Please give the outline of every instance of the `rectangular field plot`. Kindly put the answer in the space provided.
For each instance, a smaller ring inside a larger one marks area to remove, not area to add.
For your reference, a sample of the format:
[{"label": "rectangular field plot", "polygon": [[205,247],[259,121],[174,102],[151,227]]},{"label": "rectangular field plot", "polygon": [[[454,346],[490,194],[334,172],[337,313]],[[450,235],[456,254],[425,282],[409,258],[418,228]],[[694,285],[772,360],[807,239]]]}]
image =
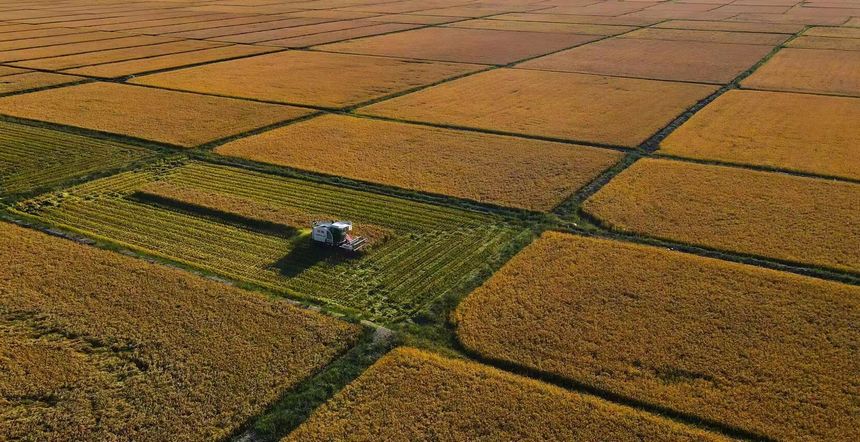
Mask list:
[{"label": "rectangular field plot", "polygon": [[356,104],[393,93],[436,82],[481,69],[476,65],[422,62],[352,55],[299,51],[289,51],[224,62],[143,77],[132,82],[136,83],[199,92],[288,103],[295,103],[331,107],[343,107]]},{"label": "rectangular field plot", "polygon": [[644,403],[666,408],[773,440],[847,441],[860,439],[857,374],[860,370],[860,329],[860,288],[853,286],[623,242],[548,232],[513,258],[485,284],[467,297],[455,312],[458,338],[468,349],[487,358],[537,370]]},{"label": "rectangular field plot", "polygon": [[805,25],[796,24],[752,22],[712,21],[702,20],[669,20],[654,25],[655,28],[678,29],[726,31],[770,33],[793,34],[802,31]]},{"label": "rectangular field plot", "polygon": [[742,82],[742,86],[747,88],[785,91],[808,92],[822,94],[844,95],[860,97],[860,51],[843,51],[824,49],[810,49],[786,48],[781,50]]},{"label": "rectangular field plot", "polygon": [[327,403],[313,413],[309,420],[282,441],[337,441],[499,440],[519,441],[532,440],[635,440],[642,438],[651,441],[718,441],[724,438],[587,395],[569,392],[560,388],[472,362],[450,359],[412,348],[399,348],[381,359]]},{"label": "rectangular field plot", "polygon": [[627,26],[600,25],[588,24],[566,23],[539,22],[535,21],[511,21],[492,19],[474,19],[476,20],[461,21],[447,25],[447,27],[471,29],[505,30],[512,31],[547,32],[607,36],[619,34],[636,29],[635,27]]},{"label": "rectangular field plot", "polygon": [[770,258],[794,263],[860,273],[860,225],[856,221],[860,196],[860,184],[800,177],[776,173],[663,160],[643,159],[621,173],[583,204],[584,210],[613,229],[717,249]]},{"label": "rectangular field plot", "polygon": [[[860,164],[857,160],[857,141],[860,137],[860,98],[833,97],[788,93],[734,90],[726,93],[710,103],[668,136],[661,144],[660,152],[684,157],[763,166],[860,180]],[[831,70],[831,78],[837,77],[837,73]],[[789,72],[781,72],[782,76],[791,76]],[[840,71],[850,78],[848,71]]]},{"label": "rectangular field plot", "polygon": [[162,55],[143,59],[114,62],[64,70],[65,73],[105,78],[114,78],[195,64],[215,61],[275,51],[277,48],[247,45],[232,45],[227,47],[221,47],[177,54]]},{"label": "rectangular field plot", "polygon": [[379,24],[348,29],[300,36],[268,41],[260,44],[293,48],[304,48],[312,46],[376,35],[390,33],[419,27],[421,25],[397,23],[379,23]]},{"label": "rectangular field plot", "polygon": [[225,45],[224,44],[211,42],[189,40],[150,45],[139,47],[114,49],[87,53],[39,59],[13,63],[14,66],[48,70],[62,70],[85,66],[157,56],[213,48]]},{"label": "rectangular field plot", "polygon": [[[413,125],[354,117],[327,115],[242,139],[217,147],[214,151],[220,154],[426,192],[453,196],[482,202],[532,210],[549,211],[621,158],[621,152],[565,144]],[[335,155],[320,155],[320,150],[339,153]]]},{"label": "rectangular field plot", "polygon": [[9,75],[3,75],[0,79],[0,94],[5,94],[19,92],[51,86],[55,86],[82,81],[84,78],[71,75],[67,75],[45,72],[25,71],[20,73]]},{"label": "rectangular field plot", "polygon": [[830,37],[808,36],[804,35],[794,39],[785,46],[792,48],[823,49],[851,51],[860,51],[860,38],[836,38]]},{"label": "rectangular field plot", "polygon": [[580,74],[511,69],[496,69],[362,108],[358,112],[393,118],[505,132],[633,147],[637,146],[666,125],[692,105],[717,90],[715,86],[608,77]]},{"label": "rectangular field plot", "polygon": [[81,177],[101,171],[125,166],[136,161],[140,161],[154,156],[154,152],[147,149],[110,141],[97,139],[36,127],[0,121],[0,195],[29,192],[40,188],[59,184],[66,180]]},{"label": "rectangular field plot", "polygon": [[23,49],[0,51],[0,62],[9,62],[29,60],[101,51],[122,48],[138,47],[175,41],[176,39],[148,36],[129,36],[131,37],[113,38],[95,41],[84,42]]},{"label": "rectangular field plot", "polygon": [[630,38],[664,40],[710,42],[736,44],[745,44],[768,45],[775,46],[781,44],[791,36],[783,34],[767,33],[735,32],[708,30],[665,29],[657,28],[644,28],[639,30],[625,34],[621,38]]},{"label": "rectangular field plot", "polygon": [[171,440],[222,440],[296,384],[317,371],[356,342],[361,332],[359,327],[203,278],[4,223],[0,225],[0,393],[0,440],[163,440],[167,434]]},{"label": "rectangular field plot", "polygon": [[730,82],[737,76],[754,65],[773,49],[773,45],[747,44],[730,44],[700,41],[660,40],[629,38],[612,38],[527,61],[517,67],[554,71],[575,72],[665,80],[686,81],[723,84]]},{"label": "rectangular field plot", "polygon": [[[483,266],[494,261],[503,247],[524,231],[495,216],[415,202],[369,193],[197,162],[125,173],[19,203],[18,209],[42,219],[151,253],[295,296],[313,298],[360,312],[363,317],[388,321],[408,314],[440,295],[457,288]],[[313,245],[309,235],[311,220],[342,219],[356,222],[356,234],[369,237],[370,249],[353,256]]]},{"label": "rectangular field plot", "polygon": [[192,147],[211,141],[306,115],[309,111],[293,107],[156,89],[104,82],[87,84],[0,98],[0,114],[90,129],[175,145],[179,147]]},{"label": "rectangular field plot", "polygon": [[514,31],[434,27],[321,46],[320,49],[337,52],[456,62],[494,64],[506,64],[519,60],[549,53],[594,40],[599,37],[564,33]]}]

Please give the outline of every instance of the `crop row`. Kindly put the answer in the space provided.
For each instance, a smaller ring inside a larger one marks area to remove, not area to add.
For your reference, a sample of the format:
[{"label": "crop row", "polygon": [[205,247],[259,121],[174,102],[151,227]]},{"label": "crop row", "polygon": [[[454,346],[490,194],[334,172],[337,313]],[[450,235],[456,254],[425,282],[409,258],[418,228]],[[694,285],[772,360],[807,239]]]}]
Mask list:
[{"label": "crop row", "polygon": [[152,152],[146,149],[105,140],[95,139],[48,129],[7,122],[0,122],[0,193],[9,194],[31,191],[37,188],[55,185],[72,178],[84,176],[102,170],[121,167],[132,162],[153,156]]},{"label": "crop row", "polygon": [[[71,229],[226,276],[296,296],[310,297],[362,312],[367,317],[379,320],[392,320],[414,311],[430,300],[462,285],[488,262],[492,262],[509,241],[523,231],[494,216],[397,199],[391,197],[191,161],[184,164],[124,173],[19,203],[18,209]],[[286,213],[294,220],[320,214],[355,221],[357,227],[389,232],[367,251],[353,257],[312,245],[307,234],[309,226],[297,225],[291,234],[261,230],[240,222],[256,212],[237,210],[239,202],[246,201],[264,215]],[[206,196],[205,213],[196,204],[162,204],[138,197],[147,189],[169,189],[172,196]]]}]

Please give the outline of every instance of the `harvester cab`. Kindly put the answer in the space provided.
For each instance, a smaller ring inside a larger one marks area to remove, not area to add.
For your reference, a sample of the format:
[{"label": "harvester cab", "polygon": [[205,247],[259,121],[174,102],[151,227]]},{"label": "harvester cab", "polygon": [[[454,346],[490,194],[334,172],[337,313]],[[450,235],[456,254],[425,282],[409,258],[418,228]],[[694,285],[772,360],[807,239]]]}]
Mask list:
[{"label": "harvester cab", "polygon": [[350,234],[353,228],[353,224],[348,221],[314,221],[312,224],[312,240],[317,243],[331,247],[338,248],[352,252],[358,251],[365,246],[367,241],[364,237],[356,236],[355,237]]}]

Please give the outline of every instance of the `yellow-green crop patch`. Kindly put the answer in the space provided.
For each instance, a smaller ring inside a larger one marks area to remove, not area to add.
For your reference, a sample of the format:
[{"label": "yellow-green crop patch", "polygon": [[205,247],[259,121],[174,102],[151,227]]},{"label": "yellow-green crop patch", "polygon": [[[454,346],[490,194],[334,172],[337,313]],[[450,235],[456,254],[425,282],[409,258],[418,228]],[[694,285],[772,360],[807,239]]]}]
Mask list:
[{"label": "yellow-green crop patch", "polygon": [[97,139],[43,128],[8,122],[0,122],[0,195],[29,192],[39,188],[58,184],[66,180],[86,176],[100,171],[119,167],[154,156],[154,152],[149,149],[101,139]]},{"label": "yellow-green crop patch", "polygon": [[[19,203],[16,209],[48,222],[229,277],[299,297],[310,297],[359,312],[365,318],[387,321],[409,314],[433,299],[461,286],[486,265],[494,261],[506,244],[526,230],[514,226],[501,216],[438,206],[372,193],[195,161],[166,163],[109,177]],[[309,233],[310,226],[288,220],[333,219],[353,220],[360,235],[364,227],[376,244],[354,257],[312,244]],[[265,207],[270,213],[257,216],[253,210],[235,210],[244,200],[248,207]],[[154,182],[170,187],[171,195],[151,191]]]}]

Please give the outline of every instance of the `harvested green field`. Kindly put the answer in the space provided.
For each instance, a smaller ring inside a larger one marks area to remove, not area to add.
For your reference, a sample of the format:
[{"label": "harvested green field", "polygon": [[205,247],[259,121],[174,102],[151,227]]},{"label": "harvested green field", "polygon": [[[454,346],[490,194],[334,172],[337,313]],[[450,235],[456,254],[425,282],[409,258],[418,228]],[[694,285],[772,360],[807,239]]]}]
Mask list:
[{"label": "harvested green field", "polygon": [[[16,208],[40,219],[139,250],[295,296],[310,297],[360,312],[364,317],[386,321],[408,314],[435,298],[457,288],[492,261],[511,240],[525,231],[496,216],[442,207],[364,192],[199,162],[168,164],[118,175],[22,202]],[[392,231],[391,237],[355,258],[312,245],[308,235],[309,225],[272,225],[271,219],[253,219],[246,213],[221,211],[140,192],[155,181],[187,189],[222,195],[277,210],[301,212],[307,217],[346,219],[356,222],[359,230],[363,223]]]},{"label": "harvested green field", "polygon": [[69,179],[81,177],[101,171],[125,166],[133,162],[143,160],[154,156],[154,152],[147,149],[111,141],[90,138],[43,128],[7,122],[0,122],[0,195],[5,195],[32,191],[39,188],[56,185]]}]

